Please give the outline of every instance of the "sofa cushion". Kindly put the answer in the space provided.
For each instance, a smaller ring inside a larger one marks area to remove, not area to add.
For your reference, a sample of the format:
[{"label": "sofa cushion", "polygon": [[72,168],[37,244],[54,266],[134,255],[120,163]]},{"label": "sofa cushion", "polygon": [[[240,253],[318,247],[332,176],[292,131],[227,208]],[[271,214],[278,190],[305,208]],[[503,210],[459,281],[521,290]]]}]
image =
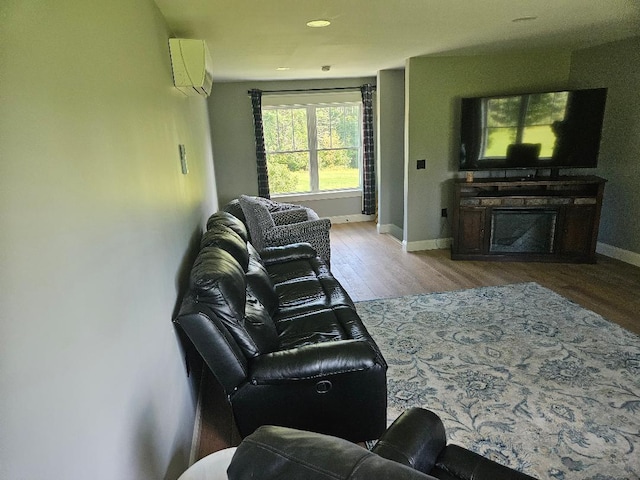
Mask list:
[{"label": "sofa cushion", "polygon": [[261,261],[268,269],[270,265],[298,260],[306,260],[316,258],[318,254],[312,246],[308,243],[295,243],[282,246],[274,246],[268,247],[259,253]]},{"label": "sofa cushion", "polygon": [[253,295],[247,294],[244,271],[236,260],[226,251],[218,247],[204,247],[197,257],[191,272],[191,286],[197,301],[205,304],[221,319],[245,354],[249,358],[273,351],[278,345],[277,334],[272,319],[263,305]]},{"label": "sofa cushion", "polygon": [[[341,320],[338,316],[341,312],[337,312],[332,309],[324,309],[320,310],[310,311],[302,314],[281,318],[275,323],[279,334],[280,350],[295,348],[329,341],[346,340],[351,339],[343,327]],[[354,316],[355,312],[349,310]]]},{"label": "sofa cushion", "polygon": [[279,336],[280,349],[296,348],[306,345],[328,341],[347,340],[363,340],[369,343],[380,357],[380,363],[384,363],[381,353],[365,327],[356,311],[346,305],[318,310],[314,310],[296,314],[277,316],[274,319]]},{"label": "sofa cushion", "polygon": [[[328,266],[318,258],[317,255],[283,256],[285,260],[272,263],[265,263],[275,285],[283,283],[289,283],[310,278],[328,278],[332,276]],[[306,244],[293,244],[303,246]]]},{"label": "sofa cushion", "polygon": [[344,306],[355,309],[352,299],[331,273],[325,263],[315,256],[314,258],[295,260],[283,263],[268,264],[267,269],[275,287],[279,300],[278,317],[289,316],[306,311]]}]

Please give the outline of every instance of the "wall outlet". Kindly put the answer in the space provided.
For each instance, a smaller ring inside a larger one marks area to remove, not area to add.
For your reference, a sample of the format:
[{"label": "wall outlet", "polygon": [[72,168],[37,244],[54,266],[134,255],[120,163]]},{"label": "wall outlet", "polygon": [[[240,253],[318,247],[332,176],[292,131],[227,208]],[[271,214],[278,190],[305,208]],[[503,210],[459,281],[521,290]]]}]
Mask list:
[{"label": "wall outlet", "polygon": [[448,216],[448,210],[447,208],[443,208],[442,210],[441,208],[441,217],[443,218],[447,218]]},{"label": "wall outlet", "polygon": [[419,159],[421,160],[417,160],[417,169],[425,169],[426,167],[426,160],[424,159]]}]

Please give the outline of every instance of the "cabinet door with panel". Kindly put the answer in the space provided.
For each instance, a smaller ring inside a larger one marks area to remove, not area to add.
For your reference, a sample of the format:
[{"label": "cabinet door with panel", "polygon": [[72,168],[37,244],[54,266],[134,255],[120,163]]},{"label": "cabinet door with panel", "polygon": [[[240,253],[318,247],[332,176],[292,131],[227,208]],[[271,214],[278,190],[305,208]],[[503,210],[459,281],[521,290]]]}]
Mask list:
[{"label": "cabinet door with panel", "polygon": [[598,227],[595,223],[597,208],[595,205],[574,205],[565,208],[561,223],[562,232],[559,236],[559,246],[560,254],[569,256],[582,257],[589,260],[594,260],[594,247],[593,243],[595,240],[593,229]]},{"label": "cabinet door with panel", "polygon": [[460,207],[458,217],[457,252],[461,254],[480,254],[484,252],[485,236],[486,208],[478,207]]}]

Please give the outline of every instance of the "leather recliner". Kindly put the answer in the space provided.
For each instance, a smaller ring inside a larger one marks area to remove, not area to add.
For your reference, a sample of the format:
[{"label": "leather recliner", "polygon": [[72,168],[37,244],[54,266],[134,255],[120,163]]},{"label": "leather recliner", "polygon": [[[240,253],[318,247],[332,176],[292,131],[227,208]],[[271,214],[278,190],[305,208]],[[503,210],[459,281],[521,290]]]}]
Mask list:
[{"label": "leather recliner", "polygon": [[310,244],[298,244],[269,248],[259,254],[247,240],[247,233],[243,223],[229,213],[219,212],[210,217],[200,250],[190,274],[190,285],[175,322],[179,325],[223,388],[231,405],[238,431],[243,438],[262,425],[271,424],[324,433],[355,441],[377,439],[386,427],[386,362],[358,315],[351,299]]},{"label": "leather recliner", "polygon": [[387,430],[370,451],[357,445],[335,437],[280,427],[266,426],[259,429],[252,435],[244,439],[235,452],[227,471],[229,480],[242,480],[251,478],[256,480],[287,479],[322,480],[360,480],[383,479],[406,480],[536,480],[530,476],[510,468],[456,445],[447,445],[444,425],[437,415],[426,409],[412,408],[401,415]]}]

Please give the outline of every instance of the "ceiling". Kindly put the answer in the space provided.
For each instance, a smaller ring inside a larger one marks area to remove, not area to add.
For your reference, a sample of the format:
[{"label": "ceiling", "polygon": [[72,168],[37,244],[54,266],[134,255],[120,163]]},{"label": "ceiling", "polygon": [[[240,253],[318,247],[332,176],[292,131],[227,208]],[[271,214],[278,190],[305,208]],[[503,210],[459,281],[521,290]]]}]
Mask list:
[{"label": "ceiling", "polygon": [[[581,48],[640,34],[640,0],[268,0],[155,0],[175,37],[205,39],[213,60],[215,81],[276,80],[375,76],[377,71],[403,67],[407,58],[435,54],[472,54],[532,48]],[[332,24],[324,28],[312,28],[305,26],[309,20],[328,19]],[[513,21],[524,17],[537,17],[527,20]],[[321,70],[324,65],[331,66],[329,71]],[[278,71],[279,66],[289,70]]]}]

